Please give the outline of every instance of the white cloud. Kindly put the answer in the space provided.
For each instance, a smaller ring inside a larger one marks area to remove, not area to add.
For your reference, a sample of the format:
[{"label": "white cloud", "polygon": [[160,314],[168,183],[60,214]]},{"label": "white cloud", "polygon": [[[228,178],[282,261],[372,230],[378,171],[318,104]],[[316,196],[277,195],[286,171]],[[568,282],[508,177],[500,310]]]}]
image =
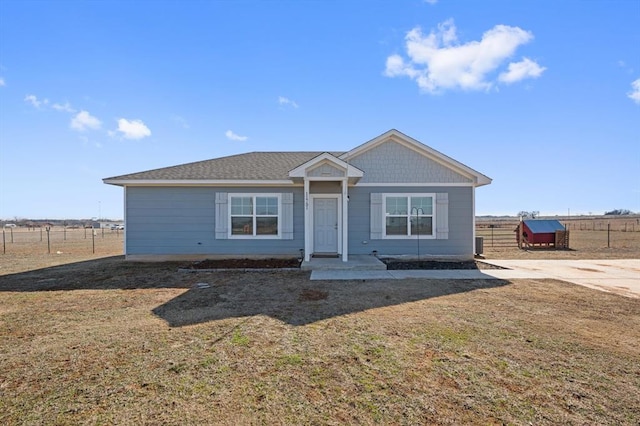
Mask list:
[{"label": "white cloud", "polygon": [[633,100],[635,103],[640,104],[640,78],[637,79],[631,83],[632,89],[632,91],[627,94],[629,98]]},{"label": "white cloud", "polygon": [[25,96],[24,101],[30,103],[33,107],[38,108],[49,103],[48,99],[39,100],[35,95],[30,94]]},{"label": "white cloud", "polygon": [[150,136],[151,132],[149,128],[140,120],[128,120],[121,117],[118,121],[118,127],[117,131],[121,132],[125,139],[131,139],[135,140]]},{"label": "white cloud", "polygon": [[186,120],[182,117],[174,114],[175,115],[171,115],[171,119],[176,123],[180,125],[181,127],[185,129],[189,129],[191,127],[190,126]]},{"label": "white cloud", "polygon": [[510,63],[508,67],[508,71],[502,73],[498,76],[499,81],[509,84],[528,78],[539,78],[546,69],[546,68],[539,65],[535,62],[525,57],[521,62],[514,63]]},{"label": "white cloud", "polygon": [[6,82],[5,82],[4,78],[0,77],[0,87],[2,87],[6,86]]},{"label": "white cloud", "polygon": [[84,131],[89,129],[96,130],[100,128],[102,124],[100,120],[93,116],[89,112],[82,110],[72,118],[70,123],[70,127],[75,130]]},{"label": "white cloud", "polygon": [[294,108],[298,108],[299,106],[296,102],[289,99],[285,97],[281,96],[279,96],[278,101],[279,104],[284,106],[289,105]]},{"label": "white cloud", "polygon": [[71,113],[75,113],[77,111],[67,102],[64,103],[66,104],[62,104],[54,103],[50,106],[54,109],[58,111],[62,111]]},{"label": "white cloud", "polygon": [[424,0],[424,2],[430,4],[430,5],[434,5],[436,4],[438,0]]},{"label": "white cloud", "polygon": [[236,141],[245,141],[249,138],[246,136],[242,136],[238,135],[232,131],[231,130],[227,130],[225,133],[225,135],[229,140]]},{"label": "white cloud", "polygon": [[[489,90],[494,84],[490,77],[516,50],[520,46],[527,43],[533,39],[533,34],[520,28],[503,25],[497,25],[484,33],[481,40],[462,43],[458,41],[454,20],[450,19],[441,23],[427,35],[423,34],[421,29],[417,27],[408,32],[405,37],[406,59],[399,55],[392,55],[387,58],[384,74],[389,77],[404,76],[416,81],[421,90],[431,93],[438,93],[448,89],[479,90]],[[524,76],[530,77],[537,72],[541,74],[544,69],[535,62],[525,58],[522,62],[514,64],[514,71],[507,70],[505,78],[515,78],[515,72],[522,72]]]}]

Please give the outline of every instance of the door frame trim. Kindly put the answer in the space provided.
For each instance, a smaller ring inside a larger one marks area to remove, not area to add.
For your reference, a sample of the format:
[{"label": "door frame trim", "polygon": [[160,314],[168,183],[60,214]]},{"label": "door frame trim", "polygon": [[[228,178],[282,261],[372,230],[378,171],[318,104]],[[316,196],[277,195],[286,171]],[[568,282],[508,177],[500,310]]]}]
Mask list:
[{"label": "door frame trim", "polygon": [[310,248],[314,251],[314,238],[315,230],[314,213],[315,199],[337,199],[336,214],[338,223],[337,236],[337,254],[341,255],[343,244],[342,246],[343,235],[342,228],[343,224],[342,205],[342,196],[338,193],[318,194],[310,194],[311,203],[310,214]]}]

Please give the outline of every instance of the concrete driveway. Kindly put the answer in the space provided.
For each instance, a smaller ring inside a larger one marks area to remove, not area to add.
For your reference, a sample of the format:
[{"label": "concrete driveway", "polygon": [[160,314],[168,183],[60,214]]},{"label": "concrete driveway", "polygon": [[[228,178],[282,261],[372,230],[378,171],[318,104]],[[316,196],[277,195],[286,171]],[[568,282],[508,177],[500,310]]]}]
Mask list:
[{"label": "concrete driveway", "polygon": [[640,259],[618,259],[614,260],[483,260],[484,262],[517,271],[531,278],[551,278],[569,282],[595,289],[614,293],[633,298],[640,298]]}]

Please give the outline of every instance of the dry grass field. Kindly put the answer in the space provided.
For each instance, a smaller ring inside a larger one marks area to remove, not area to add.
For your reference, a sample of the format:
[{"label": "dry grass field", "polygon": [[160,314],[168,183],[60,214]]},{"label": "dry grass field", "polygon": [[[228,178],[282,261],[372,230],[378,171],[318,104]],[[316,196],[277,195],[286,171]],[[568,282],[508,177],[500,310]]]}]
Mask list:
[{"label": "dry grass field", "polygon": [[[230,424],[595,424],[636,425],[640,423],[640,301],[552,280],[476,281],[471,280],[310,282],[306,272],[265,272],[178,273],[178,263],[129,263],[122,260],[122,235],[105,241],[95,256],[82,237],[49,255],[37,240],[34,254],[25,246],[0,257],[0,424]],[[611,249],[603,248],[601,235],[571,233],[576,248],[570,251],[504,252],[500,256],[565,256],[640,257],[640,244],[634,239]],[[197,283],[208,283],[210,288],[198,288]]]},{"label": "dry grass field", "polygon": [[124,240],[122,231],[116,231],[97,229],[94,236],[92,236],[92,229],[65,229],[58,227],[50,229],[48,246],[47,241],[47,234],[45,230],[37,228],[33,230],[20,229],[12,230],[4,229],[4,247],[0,247],[0,276],[12,273],[20,272],[104,257],[123,254],[123,248]]},{"label": "dry grass field", "polygon": [[481,218],[477,219],[476,235],[484,237],[484,254],[487,258],[500,259],[617,259],[640,258],[640,216],[598,216],[589,218],[574,217],[569,220],[565,218],[559,218],[560,222],[566,226],[570,234],[570,250],[561,250],[538,248],[527,250],[518,250],[515,231],[518,221],[514,219]]},{"label": "dry grass field", "polygon": [[518,250],[513,230],[507,229],[508,237],[511,242],[508,246],[497,244],[492,248],[490,234],[485,231],[484,248],[485,257],[495,259],[636,259],[640,258],[640,232],[613,231],[608,235],[606,231],[570,231],[570,250],[560,250],[541,248],[534,248],[527,250]]}]

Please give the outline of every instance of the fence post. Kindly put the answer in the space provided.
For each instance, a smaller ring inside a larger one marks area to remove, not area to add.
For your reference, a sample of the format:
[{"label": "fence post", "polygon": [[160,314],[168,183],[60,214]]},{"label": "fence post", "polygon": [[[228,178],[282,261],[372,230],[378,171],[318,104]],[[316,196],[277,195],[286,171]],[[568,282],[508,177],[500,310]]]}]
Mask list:
[{"label": "fence post", "polygon": [[66,224],[63,228],[63,240],[66,241]]},{"label": "fence post", "polygon": [[50,254],[51,253],[50,248],[50,227],[46,227],[47,239],[48,254]]},{"label": "fence post", "polygon": [[94,229],[92,227],[92,253],[95,254],[95,235],[96,233]]},{"label": "fence post", "polygon": [[40,242],[44,241],[43,240],[42,226],[40,226]]},{"label": "fence post", "polygon": [[3,254],[6,254],[6,247],[5,234],[5,230],[3,229],[2,233],[3,239],[2,237],[3,241]]},{"label": "fence post", "polygon": [[607,247],[610,248],[610,223],[608,223],[607,226]]},{"label": "fence post", "polygon": [[84,226],[84,239],[88,238],[87,237],[86,233],[87,233],[86,229],[87,231],[87,228],[85,224]]},{"label": "fence post", "polygon": [[14,243],[13,232],[13,228],[10,228],[11,241],[12,245]]}]

